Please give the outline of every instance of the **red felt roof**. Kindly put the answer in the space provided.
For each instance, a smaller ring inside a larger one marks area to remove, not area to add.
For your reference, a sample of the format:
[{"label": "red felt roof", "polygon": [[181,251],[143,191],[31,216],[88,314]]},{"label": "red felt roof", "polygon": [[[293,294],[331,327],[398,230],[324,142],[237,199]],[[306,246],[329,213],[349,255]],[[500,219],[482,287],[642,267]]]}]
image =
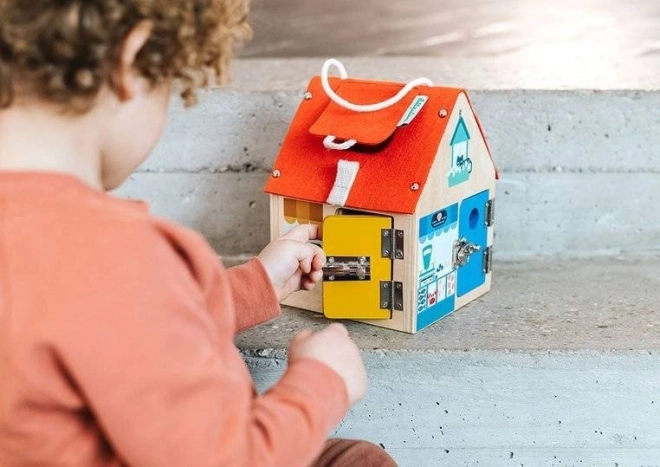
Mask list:
[{"label": "red felt roof", "polygon": [[[319,203],[325,203],[335,181],[337,170],[337,162],[341,159],[360,162],[360,168],[345,207],[376,211],[411,214],[415,211],[449,119],[439,117],[439,111],[445,108],[450,116],[462,89],[419,86],[403,100],[394,106],[378,112],[358,113],[341,108],[329,99],[323,89],[319,77],[314,77],[307,88],[313,97],[302,102],[289,129],[273,169],[279,171],[280,177],[270,176],[265,188],[267,193]],[[403,84],[331,78],[331,86],[342,97],[357,104],[370,104],[390,98],[403,88]],[[430,98],[409,126],[396,127],[413,100],[418,94]],[[356,139],[360,144],[346,151],[328,150],[322,144],[326,135],[333,135],[340,139]],[[410,187],[417,182],[421,188],[414,192]]]}]

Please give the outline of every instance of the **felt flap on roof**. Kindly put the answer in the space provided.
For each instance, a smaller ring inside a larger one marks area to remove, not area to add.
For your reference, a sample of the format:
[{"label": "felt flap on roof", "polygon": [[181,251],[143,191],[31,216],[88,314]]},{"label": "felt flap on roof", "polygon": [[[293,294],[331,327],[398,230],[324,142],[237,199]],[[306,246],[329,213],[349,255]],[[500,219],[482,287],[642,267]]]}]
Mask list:
[{"label": "felt flap on roof", "polygon": [[[356,140],[359,144],[370,145],[378,145],[388,140],[396,130],[398,125],[414,100],[417,96],[424,93],[424,86],[414,89],[395,105],[382,110],[371,112],[357,112],[343,108],[332,100],[309,130],[311,134],[323,137],[331,135],[341,140]],[[342,81],[336,91],[338,95],[348,101],[359,105],[372,104],[384,101],[394,96],[403,88],[402,84],[349,79]]]}]

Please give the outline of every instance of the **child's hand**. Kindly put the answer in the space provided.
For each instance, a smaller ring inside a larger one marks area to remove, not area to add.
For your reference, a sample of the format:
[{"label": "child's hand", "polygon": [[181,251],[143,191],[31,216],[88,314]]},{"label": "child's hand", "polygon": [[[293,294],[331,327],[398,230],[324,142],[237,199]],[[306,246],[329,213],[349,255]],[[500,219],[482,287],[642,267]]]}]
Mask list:
[{"label": "child's hand", "polygon": [[314,333],[308,329],[302,331],[294,337],[290,344],[289,351],[289,363],[294,362],[299,359],[310,358],[320,361],[328,366],[341,376],[345,383],[351,405],[355,404],[365,396],[367,388],[367,377],[364,365],[358,347],[349,336],[345,327],[340,324],[333,324],[318,333]]},{"label": "child's hand", "polygon": [[319,227],[315,225],[302,225],[295,228],[285,235],[270,243],[258,256],[268,273],[279,300],[282,301],[292,293],[302,289],[311,290],[323,277],[322,268],[325,264],[326,258],[322,249],[308,241],[317,239],[319,234]]}]

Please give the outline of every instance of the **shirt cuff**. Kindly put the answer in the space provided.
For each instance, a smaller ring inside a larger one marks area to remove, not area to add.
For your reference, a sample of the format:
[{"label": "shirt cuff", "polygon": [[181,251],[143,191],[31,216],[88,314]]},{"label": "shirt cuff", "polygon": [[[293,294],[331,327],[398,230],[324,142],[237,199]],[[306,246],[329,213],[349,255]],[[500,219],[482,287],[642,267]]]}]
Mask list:
[{"label": "shirt cuff", "polygon": [[343,379],[327,365],[317,360],[309,358],[303,358],[290,365],[277,386],[298,392],[305,400],[309,414],[313,414],[316,419],[314,425],[318,430],[318,434],[326,438],[331,430],[338,425],[346,415],[350,407],[347,389]]},{"label": "shirt cuff", "polygon": [[228,270],[236,314],[237,324],[237,333],[277,317],[281,312],[279,301],[267,272],[259,259],[255,257],[243,265],[233,267]]}]

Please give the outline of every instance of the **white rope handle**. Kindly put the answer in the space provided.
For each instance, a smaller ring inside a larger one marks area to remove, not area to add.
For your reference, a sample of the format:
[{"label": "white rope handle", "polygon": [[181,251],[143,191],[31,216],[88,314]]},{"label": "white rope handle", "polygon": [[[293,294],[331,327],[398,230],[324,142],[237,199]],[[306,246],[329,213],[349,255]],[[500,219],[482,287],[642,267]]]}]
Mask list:
[{"label": "white rope handle", "polygon": [[421,85],[428,86],[433,86],[433,82],[427,78],[419,78],[410,82],[393,97],[382,102],[365,105],[360,105],[352,103],[344,99],[335,92],[331,87],[329,81],[329,71],[332,66],[337,67],[341,79],[347,79],[348,75],[344,65],[339,61],[335,59],[327,59],[322,68],[321,78],[323,89],[331,100],[342,107],[353,111],[362,113],[379,111],[392,106],[399,102],[414,88]]},{"label": "white rope handle", "polygon": [[325,138],[323,142],[324,146],[328,149],[337,150],[345,150],[349,149],[357,144],[357,140],[353,139],[349,139],[342,143],[335,143],[336,137],[331,135],[330,135]]}]

